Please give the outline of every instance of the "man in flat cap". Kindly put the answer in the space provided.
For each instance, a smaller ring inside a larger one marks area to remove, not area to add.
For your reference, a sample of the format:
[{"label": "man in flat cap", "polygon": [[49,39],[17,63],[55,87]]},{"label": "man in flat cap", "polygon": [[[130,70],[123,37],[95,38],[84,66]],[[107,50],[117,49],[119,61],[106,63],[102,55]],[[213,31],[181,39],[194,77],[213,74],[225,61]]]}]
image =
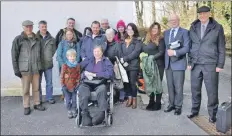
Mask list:
[{"label": "man in flat cap", "polygon": [[201,101],[201,92],[203,78],[205,83],[208,99],[208,106],[209,122],[214,123],[216,120],[216,115],[218,108],[219,101],[218,98],[218,80],[219,72],[223,69],[225,61],[225,37],[223,28],[221,24],[220,24],[210,16],[210,8],[206,6],[201,6],[197,11],[199,15],[199,19],[196,20],[191,24],[190,33],[191,44],[189,56],[189,64],[188,68],[191,69],[191,83],[192,101],[192,105],[191,114],[186,117],[192,118],[198,115],[200,109]]},{"label": "man in flat cap", "polygon": [[32,94],[34,102],[34,108],[35,110],[44,111],[45,109],[40,102],[39,93],[39,71],[42,70],[41,59],[41,51],[42,44],[40,39],[32,32],[33,28],[33,22],[29,20],[27,20],[22,23],[23,29],[24,31],[13,40],[12,49],[11,48],[12,62],[15,75],[21,79],[22,81],[23,99],[24,115],[29,115],[31,110],[30,109],[30,84],[32,84]]}]

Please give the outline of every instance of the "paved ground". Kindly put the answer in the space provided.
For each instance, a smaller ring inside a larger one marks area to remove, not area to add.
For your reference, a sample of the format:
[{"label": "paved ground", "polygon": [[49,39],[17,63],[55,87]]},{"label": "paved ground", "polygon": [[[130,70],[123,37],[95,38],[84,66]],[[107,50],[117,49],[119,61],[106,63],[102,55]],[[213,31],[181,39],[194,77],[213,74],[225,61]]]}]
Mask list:
[{"label": "paved ground", "polygon": [[[168,98],[165,77],[163,83],[165,92],[163,98],[164,104],[161,111],[153,112],[146,111],[139,108],[134,110],[130,108],[126,108],[125,105],[116,105],[114,115],[114,122],[112,127],[106,128],[87,128],[79,129],[75,124],[74,119],[68,119],[66,113],[65,108],[63,103],[59,101],[54,105],[44,104],[48,108],[45,112],[33,111],[31,115],[27,116],[23,116],[22,101],[22,97],[1,97],[1,135],[40,135],[51,135],[49,134],[58,135],[114,135],[119,134],[136,135],[205,135],[207,134],[185,116],[190,113],[191,103],[190,81],[186,79],[184,87],[184,98],[183,111],[181,116],[175,116],[173,112],[169,113],[164,113],[163,110],[167,105]],[[225,69],[220,75],[219,93],[220,103],[230,100],[231,96],[231,60],[227,58]],[[207,97],[205,88],[203,83],[202,94],[202,104],[200,114],[203,115],[207,115]],[[139,106],[144,107],[141,102]]]}]

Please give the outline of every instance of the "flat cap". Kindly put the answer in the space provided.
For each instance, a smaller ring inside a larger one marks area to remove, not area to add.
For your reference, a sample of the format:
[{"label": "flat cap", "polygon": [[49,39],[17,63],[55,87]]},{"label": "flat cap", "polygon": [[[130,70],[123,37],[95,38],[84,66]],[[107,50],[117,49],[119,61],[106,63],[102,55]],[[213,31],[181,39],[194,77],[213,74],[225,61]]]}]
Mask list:
[{"label": "flat cap", "polygon": [[22,26],[25,26],[34,25],[32,21],[28,20],[24,20],[26,21],[23,21]]},{"label": "flat cap", "polygon": [[210,10],[210,8],[206,6],[203,6],[197,9],[197,13],[205,12],[209,12]]}]

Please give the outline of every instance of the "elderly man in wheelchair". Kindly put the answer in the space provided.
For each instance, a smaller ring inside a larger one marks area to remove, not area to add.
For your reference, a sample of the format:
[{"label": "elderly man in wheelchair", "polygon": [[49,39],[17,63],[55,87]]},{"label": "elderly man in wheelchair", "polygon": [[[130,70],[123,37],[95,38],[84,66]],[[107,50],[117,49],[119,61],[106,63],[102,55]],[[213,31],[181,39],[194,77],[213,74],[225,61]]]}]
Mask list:
[{"label": "elderly man in wheelchair", "polygon": [[[81,62],[82,74],[82,80],[78,90],[79,90],[79,103],[81,111],[82,121],[82,126],[89,126],[101,124],[105,118],[105,111],[106,111],[108,107],[107,98],[107,80],[115,78],[114,77],[114,75],[113,66],[109,59],[103,56],[103,50],[101,46],[95,46],[93,50],[94,57],[85,59]],[[91,118],[88,107],[89,101],[91,96],[91,92],[92,92],[95,91],[96,93],[96,99],[98,106],[98,113],[92,118]]]}]

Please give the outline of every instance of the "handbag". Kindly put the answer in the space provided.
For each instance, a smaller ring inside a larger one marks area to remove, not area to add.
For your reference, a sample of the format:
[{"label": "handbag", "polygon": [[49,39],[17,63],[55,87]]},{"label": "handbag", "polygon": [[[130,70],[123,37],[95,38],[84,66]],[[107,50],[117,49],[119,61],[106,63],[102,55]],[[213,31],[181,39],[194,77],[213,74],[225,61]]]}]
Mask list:
[{"label": "handbag", "polygon": [[126,71],[119,60],[117,56],[116,59],[116,63],[118,64],[120,73],[121,73],[122,81],[126,83],[130,83],[129,82],[128,76]]},{"label": "handbag", "polygon": [[121,74],[119,68],[118,64],[116,63],[118,62],[115,62],[114,67],[115,79],[113,81],[113,85],[115,89],[123,89],[124,87]]},{"label": "handbag", "polygon": [[103,84],[105,84],[107,80],[103,78],[98,79],[100,78],[95,78],[92,80],[84,79],[83,82],[88,85],[93,86],[91,85],[97,86]]}]

